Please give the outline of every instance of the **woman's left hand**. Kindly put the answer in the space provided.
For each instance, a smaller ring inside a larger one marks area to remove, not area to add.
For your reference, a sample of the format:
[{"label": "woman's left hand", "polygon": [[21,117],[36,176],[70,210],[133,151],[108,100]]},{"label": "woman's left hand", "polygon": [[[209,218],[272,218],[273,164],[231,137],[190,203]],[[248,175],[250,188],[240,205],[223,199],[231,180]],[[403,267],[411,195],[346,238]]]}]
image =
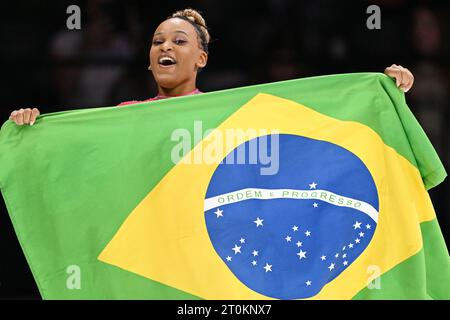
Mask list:
[{"label": "woman's left hand", "polygon": [[391,66],[386,68],[384,72],[387,75],[393,78],[395,78],[397,87],[402,90],[406,93],[410,90],[414,82],[414,78],[413,74],[407,69],[399,65],[393,64]]}]

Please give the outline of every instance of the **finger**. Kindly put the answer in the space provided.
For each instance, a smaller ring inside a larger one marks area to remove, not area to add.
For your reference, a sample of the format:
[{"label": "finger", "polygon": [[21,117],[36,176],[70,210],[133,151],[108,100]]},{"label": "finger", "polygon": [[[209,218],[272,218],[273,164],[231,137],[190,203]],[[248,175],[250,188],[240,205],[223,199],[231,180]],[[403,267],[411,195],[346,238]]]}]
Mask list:
[{"label": "finger", "polygon": [[400,70],[398,66],[399,65],[393,64],[391,66],[385,69],[385,74],[395,79],[396,81],[397,86],[399,86],[401,81]]},{"label": "finger", "polygon": [[24,110],[23,114],[23,118],[24,124],[29,124],[30,122],[31,110],[32,109],[28,108]]},{"label": "finger", "polygon": [[414,77],[410,71],[408,69],[401,66],[399,66],[400,71],[401,69],[402,81],[399,88],[400,88],[405,92],[409,91],[412,86],[414,81]]},{"label": "finger", "polygon": [[15,109],[10,115],[9,119],[15,121],[15,119],[17,112]]},{"label": "finger", "polygon": [[394,68],[397,68],[399,71],[400,79],[400,83],[399,88],[404,82],[404,73],[401,66],[399,66]]},{"label": "finger", "polygon": [[408,77],[408,82],[406,86],[405,87],[405,92],[408,92],[411,88],[413,85],[414,81],[414,77],[411,71],[410,70],[405,68],[407,79]]},{"label": "finger", "polygon": [[405,85],[405,89],[404,92],[406,93],[407,92],[412,88],[413,84],[411,81],[406,87]]},{"label": "finger", "polygon": [[40,114],[39,110],[37,108],[33,108],[32,111],[30,119],[30,125],[33,125],[34,124],[36,119]]},{"label": "finger", "polygon": [[404,86],[404,90],[405,94],[407,92],[412,88],[413,84],[414,83],[410,82]]},{"label": "finger", "polygon": [[397,87],[399,87],[401,83],[402,79],[401,72],[397,67],[389,67],[385,69],[385,74],[395,79]]},{"label": "finger", "polygon": [[20,109],[17,114],[16,117],[16,124],[19,125],[23,125],[23,117],[24,109]]},{"label": "finger", "polygon": [[405,72],[407,69],[400,65],[393,64],[391,67],[394,69],[399,70],[398,74],[400,75],[396,77],[396,81],[398,77],[399,82],[397,83],[397,87],[399,87],[399,88],[405,85],[407,79],[406,78],[406,74]]},{"label": "finger", "polygon": [[408,80],[401,84],[401,86],[399,88],[403,90],[405,93],[411,89],[412,85],[412,81],[413,80],[409,79]]},{"label": "finger", "polygon": [[400,65],[399,64],[397,68],[400,70],[401,78],[401,85],[405,85],[408,81],[408,75],[406,71],[407,69],[403,67]]},{"label": "finger", "polygon": [[407,92],[407,88],[405,84],[403,84],[399,86],[399,89],[406,93]]}]

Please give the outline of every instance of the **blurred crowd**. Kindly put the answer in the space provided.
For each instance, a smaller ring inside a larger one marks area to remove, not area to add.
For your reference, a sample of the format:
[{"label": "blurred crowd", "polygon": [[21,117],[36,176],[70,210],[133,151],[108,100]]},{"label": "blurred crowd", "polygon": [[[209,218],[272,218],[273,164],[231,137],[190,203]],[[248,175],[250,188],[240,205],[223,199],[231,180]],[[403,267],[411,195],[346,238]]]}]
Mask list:
[{"label": "blurred crowd", "polygon": [[[0,94],[2,123],[12,110],[22,107],[38,107],[43,113],[80,108],[116,105],[124,100],[145,99],[156,95],[156,88],[148,69],[148,54],[154,29],[163,19],[176,10],[187,7],[202,11],[212,37],[208,65],[199,75],[198,86],[203,92],[288,79],[335,73],[362,72],[380,72],[393,63],[402,65],[412,70],[416,80],[413,88],[407,95],[407,102],[428,135],[445,165],[449,169],[450,79],[450,1],[436,1],[381,0],[377,1],[294,0],[226,1],[196,0],[188,1],[122,1],[114,0],[56,1],[29,0],[10,2],[2,12],[0,34],[2,49],[0,53],[3,74]],[[450,184],[446,182],[430,192],[442,228],[450,247]],[[81,9],[81,30],[68,30],[66,26],[66,7],[76,3]],[[381,9],[381,30],[368,30],[366,8],[371,4],[377,4]],[[0,221],[8,221],[5,211]]]}]

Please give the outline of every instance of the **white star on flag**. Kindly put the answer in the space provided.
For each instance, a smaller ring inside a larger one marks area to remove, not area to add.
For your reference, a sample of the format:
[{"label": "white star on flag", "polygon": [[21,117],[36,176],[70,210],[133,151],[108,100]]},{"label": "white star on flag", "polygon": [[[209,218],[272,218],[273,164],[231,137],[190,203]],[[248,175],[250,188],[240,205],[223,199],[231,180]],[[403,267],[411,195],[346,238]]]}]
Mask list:
[{"label": "white star on flag", "polygon": [[355,244],[356,242],[358,244],[360,241],[360,239],[356,238],[355,240]]},{"label": "white star on flag", "polygon": [[231,261],[233,259],[229,256],[227,256],[226,259],[227,261]]},{"label": "white star on flag", "polygon": [[265,220],[259,218],[258,216],[257,219],[253,222],[256,223],[256,227],[263,226],[263,223],[261,223]]},{"label": "white star on flag", "polygon": [[364,233],[362,232],[360,232],[359,235],[360,237],[364,237]]},{"label": "white star on flag", "polygon": [[307,282],[306,280],[306,285],[309,286],[310,286],[312,282],[309,280]]},{"label": "white star on flag", "polygon": [[223,210],[221,210],[218,208],[214,213],[216,214],[217,218],[222,217],[223,217]]},{"label": "white star on flag", "polygon": [[353,226],[355,230],[358,229],[362,228],[359,226],[361,226],[361,222],[356,221],[354,225]]},{"label": "white star on flag", "polygon": [[348,264],[348,261],[344,261],[343,264],[345,266],[349,265]]},{"label": "white star on flag", "polygon": [[243,238],[241,238],[240,241],[241,244],[245,243],[245,239]]},{"label": "white star on flag", "polygon": [[326,256],[324,255],[322,255],[321,258],[322,261],[326,260]]},{"label": "white star on flag", "polygon": [[354,245],[351,243],[347,246],[350,248],[353,248]]},{"label": "white star on flag", "polygon": [[335,266],[334,262],[333,264],[332,262],[328,268],[329,268],[329,271],[333,270]]},{"label": "white star on flag", "polygon": [[336,253],[335,256],[335,258],[338,258],[339,257],[339,253]]},{"label": "white star on flag", "polygon": [[296,254],[298,255],[300,260],[303,258],[306,258],[306,253],[308,252],[300,250],[301,251]]},{"label": "white star on flag", "polygon": [[309,185],[310,189],[316,189],[317,183],[313,182],[310,184]]},{"label": "white star on flag", "polygon": [[253,250],[252,254],[254,255],[252,256],[258,256],[258,252],[259,251]]},{"label": "white star on flag", "polygon": [[257,263],[254,259],[252,262],[253,267],[254,266],[258,265],[257,264]]},{"label": "white star on flag", "polygon": [[342,249],[342,251],[345,251],[346,250],[346,246],[345,245]]},{"label": "white star on flag", "polygon": [[302,242],[298,241],[297,241],[296,245],[298,246],[296,247],[301,247],[302,246]]},{"label": "white star on flag", "polygon": [[269,265],[267,262],[266,264],[263,268],[265,269],[266,273],[270,271],[271,273],[272,271],[272,265]]},{"label": "white star on flag", "polygon": [[291,242],[291,237],[290,236],[286,236],[285,239],[287,242]]},{"label": "white star on flag", "polygon": [[307,230],[305,233],[305,234],[308,238],[311,234],[311,232]]},{"label": "white star on flag", "polygon": [[231,249],[236,253],[234,254],[241,253],[240,248],[241,250],[241,246],[238,246],[235,244],[234,248]]},{"label": "white star on flag", "polygon": [[367,224],[366,227],[366,229],[371,229],[371,225]]},{"label": "white star on flag", "polygon": [[344,254],[342,257],[342,258],[346,258],[347,256],[347,254]]},{"label": "white star on flag", "polygon": [[314,208],[317,208],[318,206],[318,204],[314,202],[313,205]]},{"label": "white star on flag", "polygon": [[298,226],[294,225],[292,228],[294,232],[297,231],[298,231]]}]

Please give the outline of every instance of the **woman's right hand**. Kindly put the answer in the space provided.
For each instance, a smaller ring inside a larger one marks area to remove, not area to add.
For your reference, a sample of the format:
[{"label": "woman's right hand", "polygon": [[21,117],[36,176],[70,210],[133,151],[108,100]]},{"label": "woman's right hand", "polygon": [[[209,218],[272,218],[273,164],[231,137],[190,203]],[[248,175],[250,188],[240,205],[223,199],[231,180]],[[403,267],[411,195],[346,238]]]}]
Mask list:
[{"label": "woman's right hand", "polygon": [[36,108],[30,109],[32,108],[27,108],[25,109],[21,108],[21,109],[13,111],[10,116],[9,119],[14,121],[17,125],[21,125],[28,124],[33,125],[35,121],[36,117],[40,115],[40,111]]}]

